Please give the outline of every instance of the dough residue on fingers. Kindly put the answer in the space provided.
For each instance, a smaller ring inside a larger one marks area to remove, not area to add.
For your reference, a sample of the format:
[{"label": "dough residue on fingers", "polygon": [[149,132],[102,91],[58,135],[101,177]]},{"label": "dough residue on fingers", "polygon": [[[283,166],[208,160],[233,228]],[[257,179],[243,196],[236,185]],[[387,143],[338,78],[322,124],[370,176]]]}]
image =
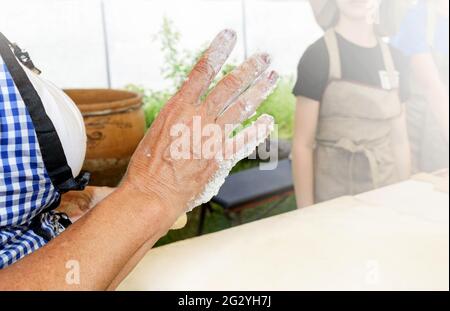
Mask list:
[{"label": "dough residue on fingers", "polygon": [[208,63],[213,69],[214,73],[217,74],[227,59],[229,55],[233,49],[237,41],[237,36],[235,31],[228,29],[223,31],[214,39],[209,48],[206,54]]},{"label": "dough residue on fingers", "polygon": [[[238,162],[247,157],[262,143],[263,143],[273,130],[274,126],[274,120],[272,116],[266,115],[261,115],[248,129],[252,127],[256,128],[257,134],[255,138],[247,143],[229,158],[216,159],[218,165],[218,169],[200,194],[191,200],[188,204],[187,211],[191,211],[196,207],[208,202],[216,195],[217,195],[222,185],[223,185],[231,170]],[[259,127],[256,126],[259,124],[266,125],[265,131],[261,132]],[[245,135],[246,130],[245,130],[237,135]]]}]

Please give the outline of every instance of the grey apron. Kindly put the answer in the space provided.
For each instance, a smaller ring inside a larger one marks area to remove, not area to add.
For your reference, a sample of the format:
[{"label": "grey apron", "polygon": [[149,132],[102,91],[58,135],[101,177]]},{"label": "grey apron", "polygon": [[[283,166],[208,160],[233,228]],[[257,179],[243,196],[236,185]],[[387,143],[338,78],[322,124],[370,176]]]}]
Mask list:
[{"label": "grey apron", "polygon": [[[398,89],[387,90],[342,79],[340,54],[335,31],[330,29],[325,35],[325,39],[330,57],[330,78],[321,103],[316,139],[315,158],[315,202],[320,202],[346,195],[352,195],[372,190],[376,188],[394,183],[399,181],[391,145],[392,119],[401,117],[404,112],[400,102]],[[392,77],[396,72],[390,49],[386,44],[380,41],[380,45],[387,73]]]}]

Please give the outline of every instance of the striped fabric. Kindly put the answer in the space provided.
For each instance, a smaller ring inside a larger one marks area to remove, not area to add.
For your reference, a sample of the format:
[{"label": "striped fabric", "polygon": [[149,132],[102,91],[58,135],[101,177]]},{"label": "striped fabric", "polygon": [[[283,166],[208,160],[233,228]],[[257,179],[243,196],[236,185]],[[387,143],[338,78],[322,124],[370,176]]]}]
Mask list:
[{"label": "striped fabric", "polygon": [[[48,237],[54,237],[63,230],[58,222],[58,215],[52,212],[38,215],[41,211],[59,199],[59,194],[52,184],[44,165],[33,124],[26,107],[4,61],[0,55],[0,196],[0,269],[8,266],[46,244]],[[45,240],[42,236],[46,236]]]}]

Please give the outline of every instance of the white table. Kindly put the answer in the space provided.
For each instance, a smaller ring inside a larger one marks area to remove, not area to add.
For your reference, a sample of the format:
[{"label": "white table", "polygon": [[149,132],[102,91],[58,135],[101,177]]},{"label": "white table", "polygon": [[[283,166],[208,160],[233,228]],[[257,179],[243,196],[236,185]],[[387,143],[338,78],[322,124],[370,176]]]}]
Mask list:
[{"label": "white table", "polygon": [[262,220],[216,233],[175,243],[151,250],[120,286],[118,290],[449,290],[449,203],[448,174],[443,177],[420,175],[409,181],[354,197],[345,197],[305,209]]}]

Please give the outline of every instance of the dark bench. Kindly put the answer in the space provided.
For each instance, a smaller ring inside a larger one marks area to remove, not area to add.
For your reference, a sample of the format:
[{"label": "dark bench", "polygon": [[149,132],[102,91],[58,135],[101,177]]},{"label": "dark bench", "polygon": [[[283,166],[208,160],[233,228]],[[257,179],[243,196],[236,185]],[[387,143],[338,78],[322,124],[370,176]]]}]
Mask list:
[{"label": "dark bench", "polygon": [[239,172],[228,176],[224,184],[217,195],[208,203],[201,206],[198,234],[202,234],[207,211],[212,211],[211,203],[215,203],[223,208],[226,214],[229,218],[230,213],[235,213],[240,221],[241,211],[268,203],[278,201],[278,203],[270,208],[265,214],[269,213],[293,193],[293,185],[291,165],[291,161],[287,159],[279,162],[277,168],[273,170],[262,170],[258,167]]}]

